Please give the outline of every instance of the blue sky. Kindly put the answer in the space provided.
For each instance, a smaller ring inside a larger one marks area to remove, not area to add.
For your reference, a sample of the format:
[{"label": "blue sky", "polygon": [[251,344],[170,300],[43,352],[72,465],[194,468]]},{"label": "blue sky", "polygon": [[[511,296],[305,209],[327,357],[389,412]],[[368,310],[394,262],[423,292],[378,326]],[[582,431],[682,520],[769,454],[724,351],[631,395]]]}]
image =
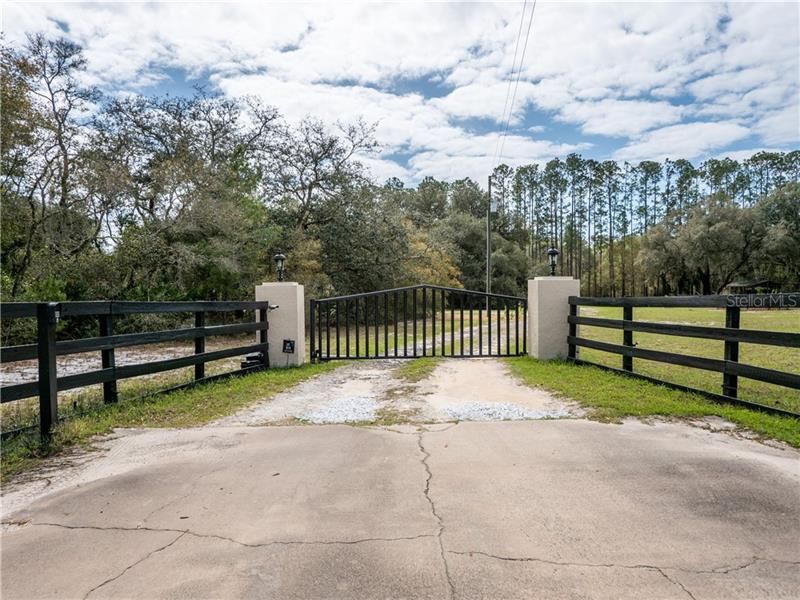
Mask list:
[{"label": "blue sky", "polygon": [[[5,4],[3,31],[9,41],[20,44],[26,33],[37,31],[68,36],[84,46],[89,63],[86,79],[110,95],[129,92],[148,94],[189,94],[195,84],[228,96],[253,95],[277,107],[289,122],[311,114],[331,123],[362,118],[376,125],[380,151],[363,159],[378,180],[394,175],[411,184],[427,176],[451,179],[469,176],[482,182],[498,160],[513,165],[545,161],[574,151],[590,157],[633,161],[682,157],[698,161],[711,156],[743,157],[762,149],[795,150],[800,140],[800,5],[796,3],[588,3],[537,2],[523,63],[520,59],[533,2],[483,3],[92,3],[9,3]],[[519,76],[515,102],[510,109],[507,97]]]}]

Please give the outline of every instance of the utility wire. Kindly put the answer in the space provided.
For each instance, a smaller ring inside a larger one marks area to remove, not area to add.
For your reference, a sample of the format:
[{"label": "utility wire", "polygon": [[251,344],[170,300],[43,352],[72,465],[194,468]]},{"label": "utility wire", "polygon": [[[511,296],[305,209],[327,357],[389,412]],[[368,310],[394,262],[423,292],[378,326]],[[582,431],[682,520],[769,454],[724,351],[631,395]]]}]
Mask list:
[{"label": "utility wire", "polygon": [[[512,86],[514,70],[515,70],[519,44],[521,37],[527,4],[527,0],[524,0],[523,5],[523,9],[521,15],[519,27],[516,39],[514,54],[512,62],[512,67],[508,83],[503,110],[501,117],[501,122],[506,119],[506,112],[508,109],[508,104]],[[500,138],[498,138],[493,158],[494,165],[496,162],[499,152],[500,144]]]},{"label": "utility wire", "polygon": [[530,36],[537,0],[534,0],[530,16],[524,44],[517,73],[517,77],[514,86],[508,117],[503,134],[500,140],[500,150],[495,162],[502,160],[505,141],[509,126],[511,117],[513,113],[513,108],[524,62],[528,43]]}]

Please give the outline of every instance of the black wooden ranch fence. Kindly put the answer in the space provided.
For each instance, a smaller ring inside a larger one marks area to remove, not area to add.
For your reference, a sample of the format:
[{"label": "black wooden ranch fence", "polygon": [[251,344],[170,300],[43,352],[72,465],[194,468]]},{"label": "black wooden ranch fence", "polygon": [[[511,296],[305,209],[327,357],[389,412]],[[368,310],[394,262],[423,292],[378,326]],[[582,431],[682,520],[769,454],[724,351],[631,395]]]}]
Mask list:
[{"label": "black wooden ranch fence", "polygon": [[[800,318],[800,293],[747,296],[722,295],[712,296],[601,298],[593,297],[570,297],[568,360],[590,364],[615,371],[621,370],[579,360],[577,348],[584,347],[621,355],[622,359],[622,372],[672,387],[701,394],[712,399],[743,405],[782,415],[800,416],[793,412],[744,400],[739,398],[738,379],[742,377],[800,390],[800,363],[794,373],[739,363],[739,343],[745,343],[800,348],[800,333],[739,329],[741,308],[783,308]],[[721,393],[717,394],[660,380],[634,372],[634,358],[722,373]],[[724,308],[726,312],[725,327],[717,327],[634,321],[634,307]],[[636,347],[634,332],[719,340],[724,341],[724,355],[718,359],[680,354]],[[576,330],[579,325],[623,330],[623,341],[621,345],[579,337]],[[579,316],[579,306],[622,307],[623,320]]]},{"label": "black wooden ranch fence", "polygon": [[[36,318],[37,343],[0,348],[0,364],[38,359],[38,380],[0,387],[0,401],[6,403],[39,396],[39,429],[45,438],[58,420],[58,392],[102,383],[104,403],[117,402],[117,380],[194,366],[194,383],[268,368],[268,346],[267,339],[269,302],[157,302],[93,301],[88,302],[38,303],[0,303],[0,319]],[[179,340],[194,340],[194,355],[116,367],[114,349]],[[195,327],[114,335],[114,318],[126,315],[156,313],[194,313]],[[101,353],[102,369],[58,377],[56,356],[96,351]],[[62,319],[71,317],[97,318],[99,337],[56,341],[57,324]],[[259,353],[259,361],[252,361],[240,370],[209,377],[205,377],[205,363],[216,360],[252,353]],[[206,337],[238,334],[258,331],[258,343],[212,351],[205,350]],[[254,311],[259,319],[253,322],[206,326],[206,313]]]},{"label": "black wooden ranch fence", "polygon": [[309,314],[310,357],[314,360],[394,358],[414,358],[428,356],[472,357],[487,356],[517,356],[527,353],[527,298],[431,285],[420,285],[352,295],[311,300]]}]

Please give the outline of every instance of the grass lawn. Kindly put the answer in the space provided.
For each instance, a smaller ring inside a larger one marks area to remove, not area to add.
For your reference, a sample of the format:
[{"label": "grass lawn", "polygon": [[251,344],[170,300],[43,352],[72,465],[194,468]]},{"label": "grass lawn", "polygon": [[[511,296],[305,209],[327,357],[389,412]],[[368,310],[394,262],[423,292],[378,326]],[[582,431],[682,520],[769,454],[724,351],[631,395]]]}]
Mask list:
[{"label": "grass lawn", "polygon": [[436,367],[443,358],[438,357],[422,357],[414,360],[406,361],[394,372],[395,377],[404,381],[411,383],[418,382],[429,377]]},{"label": "grass lawn", "polygon": [[714,403],[697,394],[679,391],[626,376],[608,372],[596,367],[570,364],[564,361],[541,361],[527,357],[505,359],[512,373],[523,382],[533,387],[545,388],[579,402],[591,412],[591,416],[597,419],[611,421],[630,416],[637,417],[657,416],[683,418],[698,418],[708,416],[719,416],[763,436],[783,441],[800,449],[800,419],[770,415],[757,411],[730,405]]},{"label": "grass lawn", "polygon": [[132,399],[135,390],[144,391],[148,385],[165,385],[152,382],[139,382],[139,388],[128,388],[125,398],[113,405],[94,404],[82,414],[76,414],[56,427],[50,444],[45,449],[39,445],[38,431],[16,436],[4,442],[0,465],[0,478],[5,479],[9,476],[31,467],[43,458],[74,446],[87,444],[94,435],[107,433],[118,427],[186,427],[202,425],[229,414],[256,401],[269,398],[309,378],[336,368],[340,363],[305,364],[295,368],[275,369],[197,386],[193,388]]},{"label": "grass lawn", "polygon": [[[633,359],[634,371],[663,380],[715,393],[722,393],[722,374],[708,371],[638,359]],[[699,338],[691,338],[634,332],[634,343],[641,348],[719,359],[724,357],[724,342]],[[634,320],[724,327],[725,309],[701,308],[634,308]],[[741,363],[794,373],[800,372],[800,348],[793,348],[741,343],[739,359]],[[739,398],[776,406],[800,413],[800,391],[739,377]],[[800,310],[742,310],[740,328],[781,332],[800,332]],[[578,333],[581,337],[613,343],[622,344],[623,331],[587,326],[581,326]],[[622,367],[622,356],[580,347],[579,359],[617,368]],[[614,307],[581,307],[580,315],[622,319],[622,309]]]},{"label": "grass lawn", "polygon": [[[120,380],[117,382],[118,402],[127,402],[165,390],[192,382],[194,377],[193,366],[147,376]],[[58,397],[59,417],[67,419],[94,411],[104,406],[102,389],[100,384],[59,392]],[[0,405],[0,415],[3,431],[9,431],[32,426],[38,426],[39,412],[39,398],[37,396]],[[238,368],[238,359],[227,360],[214,363],[206,363],[206,375],[209,376],[232,371]]]}]

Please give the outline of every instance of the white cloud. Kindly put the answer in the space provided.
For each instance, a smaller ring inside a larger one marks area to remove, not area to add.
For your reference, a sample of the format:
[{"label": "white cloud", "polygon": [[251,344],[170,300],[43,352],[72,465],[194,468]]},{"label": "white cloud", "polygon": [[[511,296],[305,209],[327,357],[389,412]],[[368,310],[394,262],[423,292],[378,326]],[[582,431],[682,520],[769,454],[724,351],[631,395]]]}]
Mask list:
[{"label": "white cloud", "polygon": [[[500,133],[474,134],[451,122],[448,114],[433,100],[427,100],[419,94],[398,95],[362,86],[341,86],[283,81],[266,75],[248,75],[214,79],[215,83],[226,93],[232,95],[256,95],[277,106],[290,120],[299,120],[310,113],[330,122],[340,119],[351,120],[361,117],[378,124],[376,134],[382,145],[380,156],[369,164],[379,180],[392,175],[407,179],[418,179],[428,175],[439,177],[470,177],[481,179],[493,168],[492,161]],[[505,139],[503,160],[509,164],[518,164],[547,159],[587,147],[575,144],[560,144],[518,135],[510,135]],[[410,170],[396,171],[387,166],[385,157],[399,152],[416,154],[409,164]],[[461,174],[456,173],[459,156],[464,159]]]},{"label": "white cloud", "polygon": [[483,85],[472,83],[456,88],[448,96],[432,99],[431,104],[439,108],[449,115],[458,118],[466,118],[471,117],[491,119],[498,123],[505,123],[509,111],[505,108],[513,96],[515,100],[510,121],[512,125],[518,123],[524,114],[524,110],[532,96],[534,85],[527,82],[521,82],[517,87],[516,94],[509,94],[509,86],[507,81],[499,81]]},{"label": "white cloud", "polygon": [[397,178],[403,181],[408,181],[414,178],[414,174],[408,169],[391,160],[383,159],[372,156],[359,156],[358,159],[369,171],[376,182],[381,183],[385,182],[389,178]]},{"label": "white cloud", "polygon": [[[379,123],[378,135],[385,151],[369,163],[374,172],[415,179],[425,174],[471,175],[483,181],[503,123],[503,109],[509,81],[516,78],[512,63],[523,3],[46,3],[6,2],[3,29],[11,44],[19,44],[26,32],[41,30],[56,36],[63,24],[71,38],[85,46],[90,68],[86,78],[111,94],[144,90],[164,77],[166,69],[179,69],[200,82],[208,79],[225,94],[254,93],[294,120],[310,113],[329,120],[363,117]],[[753,145],[776,146],[797,144],[800,103],[800,6],[796,3],[578,3],[540,2],[537,6],[511,122],[513,134],[504,145],[510,161],[532,162],[584,147],[579,141],[567,145],[539,139],[543,131],[553,138],[576,140],[573,128],[587,135],[608,136],[614,157],[698,155],[716,151],[752,135]],[[494,123],[494,132],[465,130],[462,119],[482,118]],[[392,153],[416,154],[406,165],[393,166]],[[437,98],[426,97],[432,84],[435,80]]]},{"label": "white cloud", "polygon": [[749,129],[733,121],[725,122],[702,122],[674,125],[654,130],[644,135],[641,140],[626,146],[614,153],[614,158],[621,160],[663,160],[667,158],[680,158],[693,159],[750,136]]},{"label": "white cloud", "polygon": [[790,105],[783,109],[768,113],[759,120],[754,129],[764,141],[770,144],[791,144],[796,145],[800,143],[800,104],[795,104],[794,106]]},{"label": "white cloud", "polygon": [[689,91],[699,100],[712,100],[725,92],[746,92],[779,78],[778,74],[769,67],[754,67],[731,72],[717,73],[694,81],[688,87]]},{"label": "white cloud", "polygon": [[604,99],[596,102],[572,102],[564,106],[559,113],[559,118],[565,121],[581,123],[581,128],[584,133],[601,135],[633,137],[653,127],[680,122],[684,109],[666,102],[654,102],[631,100]]}]

